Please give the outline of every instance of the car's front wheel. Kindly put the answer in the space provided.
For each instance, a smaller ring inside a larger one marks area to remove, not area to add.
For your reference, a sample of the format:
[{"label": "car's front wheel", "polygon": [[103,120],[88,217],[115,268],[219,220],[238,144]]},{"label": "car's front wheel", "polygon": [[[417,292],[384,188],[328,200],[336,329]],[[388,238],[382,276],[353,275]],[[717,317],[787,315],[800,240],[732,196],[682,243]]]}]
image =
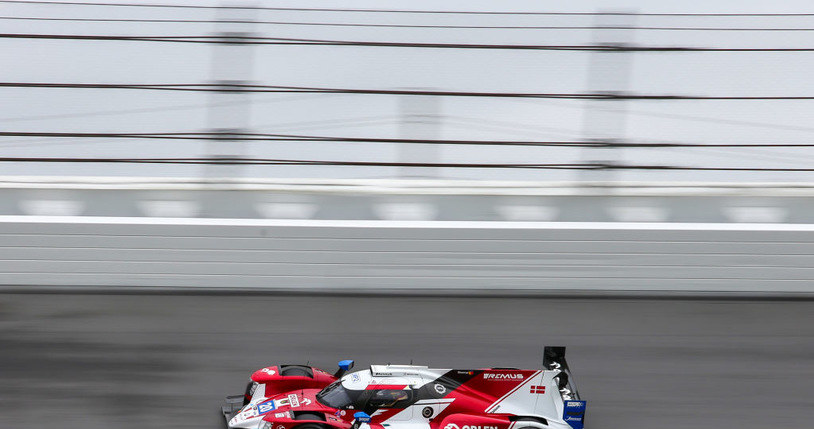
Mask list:
[{"label": "car's front wheel", "polygon": [[[295,418],[295,420],[318,420],[324,421],[324,416],[322,415],[311,413],[298,413]],[[327,429],[327,426],[322,424],[310,422],[295,426],[295,429]]]}]

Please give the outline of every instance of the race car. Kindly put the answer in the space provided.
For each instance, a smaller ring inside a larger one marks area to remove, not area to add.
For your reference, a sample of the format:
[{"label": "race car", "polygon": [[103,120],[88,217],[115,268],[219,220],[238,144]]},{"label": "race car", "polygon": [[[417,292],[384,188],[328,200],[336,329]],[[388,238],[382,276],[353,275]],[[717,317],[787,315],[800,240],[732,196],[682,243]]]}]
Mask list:
[{"label": "race car", "polygon": [[583,429],[587,402],[580,398],[565,358],[565,347],[545,347],[542,370],[526,370],[511,368],[453,369],[436,369],[414,365],[371,365],[369,369],[347,373],[353,366],[353,360],[343,360],[334,374],[306,365],[281,365],[267,367],[254,372],[244,394],[228,396],[222,412],[228,429],[244,429]]}]

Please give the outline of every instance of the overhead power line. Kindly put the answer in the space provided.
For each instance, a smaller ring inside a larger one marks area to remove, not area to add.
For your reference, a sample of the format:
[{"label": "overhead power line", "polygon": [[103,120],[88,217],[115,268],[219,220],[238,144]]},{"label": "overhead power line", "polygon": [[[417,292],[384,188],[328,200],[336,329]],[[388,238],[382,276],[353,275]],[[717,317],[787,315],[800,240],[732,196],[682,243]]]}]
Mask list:
[{"label": "overhead power line", "polygon": [[76,40],[179,43],[204,44],[232,44],[236,43],[252,45],[335,46],[407,48],[442,49],[512,50],[553,51],[591,51],[614,52],[813,52],[814,47],[791,47],[781,48],[745,47],[741,48],[731,47],[693,47],[671,46],[643,46],[612,44],[568,45],[506,44],[440,43],[397,42],[387,41],[362,41],[265,37],[236,35],[170,36],[154,36],[144,35],[126,36],[104,35],[48,34],[20,33],[0,33],[0,38],[17,39]]},{"label": "overhead power line", "polygon": [[485,163],[416,163],[361,161],[344,161],[281,159],[253,158],[149,158],[80,158],[58,157],[0,157],[0,162],[36,162],[59,163],[124,163],[147,164],[212,164],[235,165],[296,165],[319,166],[356,166],[379,167],[416,167],[443,168],[524,169],[568,169],[593,168],[593,166],[578,164],[561,164]]},{"label": "overhead power line", "polygon": [[519,146],[607,147],[646,148],[677,148],[681,147],[698,148],[718,147],[731,148],[747,148],[814,147],[814,143],[720,143],[636,142],[591,140],[581,141],[494,140],[454,139],[416,139],[344,136],[325,136],[259,133],[197,132],[149,133],[94,133],[54,132],[13,132],[5,131],[0,133],[0,137],[33,137],[78,138],[188,140],[227,139],[231,141],[306,142],[390,143],[411,144],[460,145]]},{"label": "overhead power line", "polygon": [[748,32],[803,32],[814,31],[814,28],[806,27],[694,27],[682,26],[678,27],[652,26],[548,26],[534,25],[530,26],[516,25],[453,25],[431,24],[388,24],[366,23],[316,22],[277,21],[214,19],[201,20],[181,19],[149,19],[127,18],[71,18],[0,16],[0,20],[63,22],[112,22],[119,23],[124,22],[135,23],[212,24],[248,24],[294,26],[358,27],[363,28],[403,28],[426,29],[483,29],[506,30],[632,30],[659,31],[725,31]]},{"label": "overhead power line", "polygon": [[163,8],[190,9],[239,9],[300,12],[331,12],[354,13],[392,13],[415,14],[487,15],[518,15],[567,16],[588,16],[609,15],[632,16],[676,17],[795,17],[814,16],[814,13],[655,13],[633,12],[556,12],[534,11],[494,11],[454,10],[421,10],[399,9],[337,8],[306,8],[284,7],[250,6],[216,6],[146,3],[115,3],[93,2],[25,0],[0,0],[0,3],[10,3],[36,5],[93,6],[116,7]]},{"label": "overhead power line", "polygon": [[28,82],[0,82],[0,87],[37,88],[103,89],[123,89],[175,91],[210,92],[286,93],[350,94],[369,95],[407,95],[463,97],[510,98],[570,99],[611,100],[715,100],[719,101],[732,100],[814,100],[814,96],[763,96],[717,95],[706,96],[700,95],[637,94],[619,93],[531,93],[495,92],[408,90],[366,89],[261,85],[225,83],[215,84],[141,84],[63,83]]},{"label": "overhead power line", "polygon": [[229,165],[261,165],[322,166],[390,167],[433,168],[503,169],[564,170],[661,170],[684,171],[717,171],[744,172],[763,171],[786,172],[814,172],[814,168],[713,167],[650,165],[596,164],[591,163],[575,164],[545,164],[509,163],[418,163],[396,162],[353,161],[247,158],[79,158],[57,157],[0,157],[0,162],[51,163],[105,163],[197,165],[204,164]]}]

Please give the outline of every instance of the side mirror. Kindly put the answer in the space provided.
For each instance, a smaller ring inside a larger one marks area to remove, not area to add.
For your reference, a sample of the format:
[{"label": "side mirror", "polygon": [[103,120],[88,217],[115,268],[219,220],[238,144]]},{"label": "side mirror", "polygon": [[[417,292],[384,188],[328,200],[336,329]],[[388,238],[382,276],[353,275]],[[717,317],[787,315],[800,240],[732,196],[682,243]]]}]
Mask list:
[{"label": "side mirror", "polygon": [[334,377],[338,378],[342,376],[346,372],[354,366],[354,361],[352,360],[343,360],[338,362],[339,369],[338,369],[334,375]]},{"label": "side mirror", "polygon": [[370,423],[371,418],[369,414],[361,411],[354,413],[354,420],[350,428],[351,429],[359,429],[362,424]]},{"label": "side mirror", "polygon": [[369,423],[371,419],[370,415],[364,412],[357,412],[355,413],[354,414],[354,418],[356,422],[363,423]]}]

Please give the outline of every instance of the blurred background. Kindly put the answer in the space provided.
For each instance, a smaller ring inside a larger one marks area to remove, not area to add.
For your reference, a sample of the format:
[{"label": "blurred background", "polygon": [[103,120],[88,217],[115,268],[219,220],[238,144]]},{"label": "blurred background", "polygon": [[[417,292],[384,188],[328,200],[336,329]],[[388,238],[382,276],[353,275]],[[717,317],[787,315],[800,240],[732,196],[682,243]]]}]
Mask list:
[{"label": "blurred background", "polygon": [[0,327],[0,427],[58,424],[65,428],[217,427],[221,397],[240,392],[250,372],[265,365],[309,362],[330,371],[339,359],[354,358],[358,364],[414,362],[439,367],[540,367],[543,345],[564,345],[588,406],[588,427],[807,427],[813,418],[814,176],[814,8],[811,2],[588,0],[566,2],[410,1],[0,1]]}]

